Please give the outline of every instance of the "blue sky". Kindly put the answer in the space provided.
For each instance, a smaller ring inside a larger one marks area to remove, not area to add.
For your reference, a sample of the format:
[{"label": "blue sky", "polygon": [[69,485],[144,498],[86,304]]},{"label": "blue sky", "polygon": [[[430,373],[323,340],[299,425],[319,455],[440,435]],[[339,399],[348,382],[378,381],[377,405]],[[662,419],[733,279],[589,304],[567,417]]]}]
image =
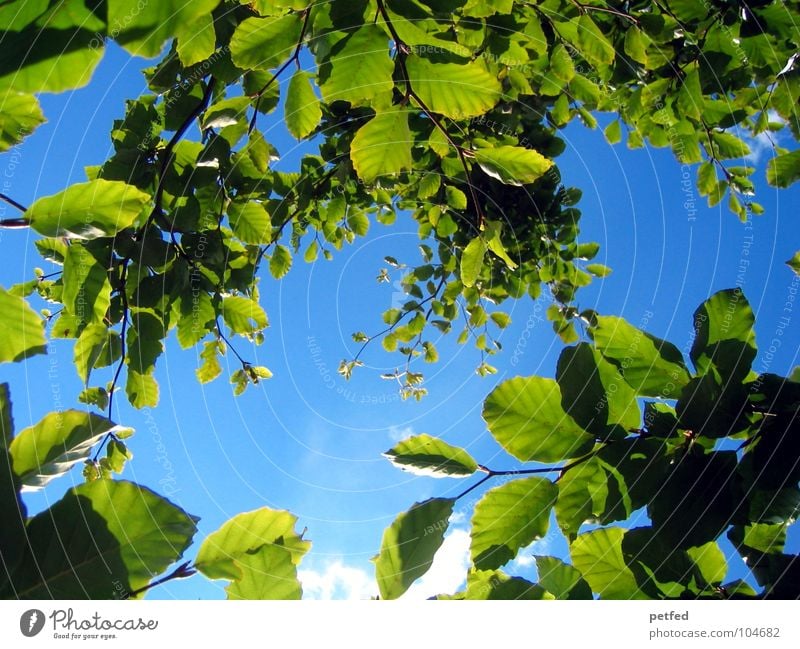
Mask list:
[{"label": "blue sky", "polygon": [[[297,263],[281,283],[263,275],[262,299],[271,321],[263,347],[236,346],[247,359],[269,366],[275,376],[235,399],[225,377],[203,387],[195,380],[196,350],[184,351],[171,339],[157,370],[162,402],[154,411],[136,411],[119,398],[115,420],[138,430],[130,445],[136,457],[122,476],[161,491],[201,519],[199,539],[236,513],[264,506],[291,510],[315,545],[302,567],[307,596],[364,597],[375,593],[369,559],[378,550],[383,528],[416,500],[457,494],[468,485],[461,480],[418,478],[394,469],[380,454],[407,434],[427,432],[468,448],[480,463],[499,469],[514,466],[485,431],[480,415],[482,400],[497,383],[517,374],[552,376],[562,345],[543,316],[548,302],[525,299],[505,305],[514,322],[500,337],[505,350],[491,361],[500,372],[487,378],[477,377],[478,351],[455,345],[455,334],[436,342],[442,361],[425,367],[429,396],[421,402],[401,402],[393,385],[378,376],[395,368],[397,359],[376,345],[367,350],[362,367],[348,383],[335,373],[339,361],[357,350],[349,335],[355,331],[375,332],[381,329],[380,313],[398,301],[397,286],[374,281],[386,254],[414,264],[418,259],[416,226],[402,216],[392,228],[373,224],[369,237],[335,255],[333,262]],[[689,342],[693,309],[714,291],[740,284],[756,312],[759,353],[755,368],[785,375],[798,361],[800,314],[795,314],[773,358],[767,355],[795,277],[784,263],[800,246],[795,235],[799,189],[776,191],[763,182],[763,168],[771,152],[764,140],[753,143],[758,164],[757,197],[767,211],[745,227],[723,205],[709,210],[692,186],[687,194],[684,172],[669,151],[608,146],[600,133],[575,124],[562,132],[568,150],[557,160],[566,183],[583,189],[581,239],[602,244],[599,260],[615,272],[578,293],[579,306],[625,317],[637,326],[646,317],[648,330],[683,347]],[[145,92],[141,64],[111,45],[89,88],[41,99],[48,122],[16,150],[0,155],[0,173],[11,182],[6,193],[24,204],[85,179],[82,167],[103,162],[109,154],[111,121],[122,116],[124,99]],[[17,431],[53,409],[75,407],[81,386],[71,362],[71,343],[55,340],[48,355],[17,365],[2,365],[0,378],[11,383]],[[409,595],[417,598],[457,588],[466,568],[468,503],[459,503],[450,534],[431,572]],[[31,279],[33,266],[47,267],[34,250],[32,231],[0,231],[0,286]],[[155,589],[150,598],[223,598],[224,582],[208,582],[199,576]],[[309,145],[298,146],[280,125],[280,112],[259,120],[266,136],[283,155],[280,168],[290,170]],[[79,474],[71,475],[26,498],[34,511],[57,499]],[[565,545],[553,536],[537,543],[537,552],[564,555]],[[512,568],[518,574],[533,576],[529,551]],[[749,248],[749,267],[740,264],[744,247]],[[797,532],[792,533],[791,547],[799,547]]]}]

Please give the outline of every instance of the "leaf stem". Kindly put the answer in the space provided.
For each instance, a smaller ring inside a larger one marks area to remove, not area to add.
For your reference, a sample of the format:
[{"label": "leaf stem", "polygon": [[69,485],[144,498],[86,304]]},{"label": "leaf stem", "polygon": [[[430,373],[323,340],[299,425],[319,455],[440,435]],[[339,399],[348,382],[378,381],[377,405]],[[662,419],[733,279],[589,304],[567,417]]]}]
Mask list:
[{"label": "leaf stem", "polygon": [[141,588],[125,593],[120,599],[129,599],[148,591],[153,588],[172,580],[187,578],[197,573],[197,570],[192,566],[190,560],[180,565],[169,574],[152,582]]},{"label": "leaf stem", "polygon": [[[5,202],[19,210],[23,212],[27,212],[27,208],[25,206],[3,193],[0,193],[0,200]],[[10,221],[19,221],[24,220],[22,219],[10,219]],[[1,223],[5,224],[6,220],[3,220]],[[11,226],[14,227],[23,227],[21,226]],[[8,226],[3,225],[4,228]],[[26,221],[28,219],[24,219]]]}]

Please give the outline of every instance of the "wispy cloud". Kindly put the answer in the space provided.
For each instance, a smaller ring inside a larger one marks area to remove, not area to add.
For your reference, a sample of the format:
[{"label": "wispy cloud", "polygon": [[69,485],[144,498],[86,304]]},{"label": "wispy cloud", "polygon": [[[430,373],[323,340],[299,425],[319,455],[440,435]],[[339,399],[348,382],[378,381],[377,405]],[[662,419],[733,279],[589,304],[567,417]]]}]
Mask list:
[{"label": "wispy cloud", "polygon": [[510,564],[510,568],[519,570],[524,569],[530,569],[534,568],[536,564],[535,557],[537,556],[553,554],[553,548],[552,537],[549,535],[535,541],[525,548],[521,549],[518,555]]},{"label": "wispy cloud", "polygon": [[408,426],[403,427],[397,426],[390,426],[388,430],[388,436],[392,442],[398,442],[416,434],[412,427]]},{"label": "wispy cloud", "polygon": [[[454,529],[446,536],[428,572],[410,587],[402,597],[407,600],[424,600],[439,594],[456,592],[463,586],[470,563],[469,556],[470,537],[468,531],[461,529]],[[373,572],[347,565],[341,560],[330,561],[322,570],[302,569],[297,572],[302,585],[304,598],[319,600],[360,600],[369,599],[377,595],[378,591]]]},{"label": "wispy cloud", "polygon": [[455,593],[463,584],[470,564],[469,555],[470,536],[466,530],[456,529],[446,536],[442,545],[437,553],[430,569],[424,576],[412,585],[402,598],[409,600],[420,600],[444,593]]},{"label": "wispy cloud", "polygon": [[322,600],[358,600],[369,599],[377,594],[377,586],[372,575],[359,568],[344,565],[341,561],[337,560],[330,563],[321,571],[302,569],[298,571],[298,577],[302,583],[304,598]]}]

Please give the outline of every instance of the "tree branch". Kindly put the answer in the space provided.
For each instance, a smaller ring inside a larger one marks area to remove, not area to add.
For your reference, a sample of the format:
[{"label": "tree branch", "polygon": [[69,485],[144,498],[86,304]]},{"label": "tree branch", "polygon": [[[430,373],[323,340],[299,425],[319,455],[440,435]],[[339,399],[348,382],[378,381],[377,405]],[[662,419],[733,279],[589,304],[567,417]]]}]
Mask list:
[{"label": "tree branch", "polygon": [[207,85],[202,99],[187,116],[169,141],[164,150],[158,174],[158,181],[154,198],[154,208],[144,225],[140,228],[139,233],[144,232],[157,217],[162,215],[163,206],[164,181],[176,146],[181,140],[190,126],[207,108],[216,84],[216,79],[212,76]]},{"label": "tree branch", "polygon": [[[23,205],[5,194],[0,193],[0,200],[4,201],[22,212],[26,212],[27,208]],[[5,223],[5,221],[2,222]]]},{"label": "tree branch", "polygon": [[197,570],[191,566],[191,562],[187,561],[178,566],[174,571],[167,575],[152,582],[141,588],[125,593],[120,599],[129,599],[148,591],[153,588],[172,580],[187,578],[197,573]]}]

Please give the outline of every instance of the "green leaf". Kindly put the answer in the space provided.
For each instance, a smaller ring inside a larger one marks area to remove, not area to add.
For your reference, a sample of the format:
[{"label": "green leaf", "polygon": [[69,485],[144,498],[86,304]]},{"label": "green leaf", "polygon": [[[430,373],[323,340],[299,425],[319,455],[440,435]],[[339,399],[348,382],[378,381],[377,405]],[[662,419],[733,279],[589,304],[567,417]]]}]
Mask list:
[{"label": "green leaf", "polygon": [[578,536],[569,548],[574,567],[579,570],[594,592],[604,599],[643,599],[643,595],[638,589],[635,577],[627,565],[622,553],[622,541],[625,533],[623,529],[612,527],[592,531]]},{"label": "green leaf", "polygon": [[122,230],[131,226],[144,214],[144,208],[151,200],[150,195],[124,182],[98,179],[85,183],[79,183],[72,185],[61,193],[39,199],[30,206],[24,215],[29,221],[32,228],[44,236],[53,237],[67,237],[83,239],[92,239],[100,237],[113,237]]},{"label": "green leaf", "polygon": [[3,46],[0,55],[0,95],[7,91],[34,93],[45,92],[59,92],[84,86],[88,83],[96,66],[103,56],[106,25],[82,0],[65,0],[57,3],[51,2],[19,0],[15,2],[3,2],[0,11],[7,12],[1,19],[3,34]]},{"label": "green leaf", "polygon": [[442,440],[426,434],[422,434],[406,438],[384,454],[391,462],[402,469],[418,475],[423,475],[433,477],[464,477],[472,475],[478,468],[477,464],[466,450],[448,444]]},{"label": "green leaf", "polygon": [[561,390],[555,380],[538,377],[518,377],[503,382],[489,394],[484,403],[483,416],[492,435],[505,450],[521,461],[555,462],[579,456],[591,450],[594,440],[563,410]]},{"label": "green leaf", "polygon": [[11,441],[14,433],[14,427],[12,413],[12,407],[9,386],[7,383],[0,383],[0,448],[6,449]]},{"label": "green leaf", "polygon": [[582,343],[576,346],[565,348],[559,357],[556,376],[561,391],[564,410],[585,430],[600,438],[606,438],[610,432],[610,427],[619,426],[626,431],[637,429],[642,421],[635,392],[623,379],[616,366],[604,359],[602,355],[588,343]]},{"label": "green leaf", "polygon": [[67,472],[77,463],[86,459],[92,447],[108,433],[113,433],[119,428],[108,419],[93,414],[72,410],[47,414],[39,423],[20,432],[9,446],[15,473],[25,487],[35,489],[43,487],[54,478]]},{"label": "green leaf", "polygon": [[198,570],[211,579],[240,579],[242,570],[238,564],[242,556],[252,552],[265,545],[274,545],[286,548],[291,551],[294,563],[298,564],[304,555],[310,548],[311,544],[295,532],[297,517],[287,511],[271,509],[264,507],[253,511],[239,514],[228,520],[216,531],[212,533],[205,539],[198,552],[195,565]]},{"label": "green leaf", "polygon": [[545,535],[549,525],[550,512],[558,496],[558,488],[548,479],[535,477],[514,480],[487,492],[476,505],[472,520],[471,543],[471,557],[476,569],[483,570],[498,568],[516,557],[519,550]]},{"label": "green leaf", "polygon": [[66,242],[59,238],[45,238],[41,239],[37,239],[34,243],[39,253],[43,258],[56,264],[63,265],[68,249]]},{"label": "green leaf", "polygon": [[751,307],[739,288],[718,291],[695,310],[693,321],[696,334],[689,354],[699,374],[708,373],[713,365],[724,381],[741,382],[748,374],[757,354],[754,329],[755,317]]},{"label": "green leaf", "polygon": [[575,255],[578,259],[588,260],[593,259],[598,253],[600,249],[599,243],[595,242],[579,243]]},{"label": "green leaf", "polygon": [[70,489],[62,499],[30,520],[27,527],[30,545],[21,564],[11,577],[18,597],[38,599],[110,599],[144,587],[171,564],[178,560],[189,545],[196,530],[195,520],[181,509],[147,489],[126,481],[96,480]]},{"label": "green leaf", "polygon": [[427,572],[431,565],[436,552],[442,544],[454,506],[455,499],[445,498],[434,498],[414,504],[410,510],[399,515],[384,532],[382,540],[380,553],[374,560],[376,568],[376,575],[381,597],[385,599],[396,599],[406,592],[413,582]]},{"label": "green leaf", "polygon": [[384,176],[391,176],[410,169],[412,165],[411,148],[412,138],[408,124],[408,112],[401,107],[394,107],[378,112],[373,118],[358,130],[351,144],[350,155],[354,167],[360,178],[366,183],[372,183]]},{"label": "green leaf", "polygon": [[686,552],[699,571],[706,584],[713,585],[718,585],[724,580],[728,572],[728,564],[724,554],[720,548],[717,542],[710,542],[701,546],[690,548]]},{"label": "green leaf", "polygon": [[204,344],[203,350],[200,354],[200,358],[203,362],[195,371],[198,380],[202,385],[210,382],[217,378],[222,372],[222,368],[219,362],[219,355],[220,343],[215,340]]},{"label": "green leaf", "polygon": [[559,494],[555,509],[559,526],[566,535],[576,535],[583,523],[594,520],[605,511],[609,490],[610,479],[596,458],[590,459],[565,472],[559,481]]},{"label": "green leaf", "polygon": [[370,224],[369,218],[367,214],[355,208],[351,208],[346,220],[348,226],[353,232],[355,234],[363,237],[367,235],[369,230]]},{"label": "green leaf", "polygon": [[28,304],[25,299],[8,293],[4,288],[0,287],[0,362],[16,362],[35,355],[46,353],[46,340],[44,330],[44,321]]},{"label": "green leaf", "polygon": [[62,301],[68,312],[76,317],[79,323],[103,322],[111,302],[111,286],[106,267],[95,258],[89,250],[79,243],[75,243],[69,247],[64,264]]},{"label": "green leaf", "polygon": [[218,530],[208,536],[199,549],[195,563],[196,569],[211,579],[226,579],[232,582],[227,590],[230,599],[299,599],[301,594],[300,586],[296,574],[296,567],[312,545],[294,530],[298,519],[289,512],[264,508],[237,515],[229,520]]},{"label": "green leaf", "polygon": [[247,117],[247,111],[251,104],[250,98],[246,97],[234,97],[223,99],[210,106],[205,112],[202,119],[202,125],[204,129],[222,129],[226,127],[238,124],[245,124]]},{"label": "green leaf", "polygon": [[555,76],[559,78],[562,82],[568,83],[575,75],[575,69],[574,64],[568,51],[561,43],[557,43],[550,54],[550,68]]},{"label": "green leaf", "polygon": [[590,65],[597,67],[603,67],[613,63],[615,56],[615,51],[613,46],[588,14],[583,14],[578,18],[577,27],[577,42],[576,44],[582,55]]},{"label": "green leaf", "polygon": [[[107,0],[109,32],[131,55],[149,58],[159,56],[165,41],[177,36],[184,65],[189,65],[189,61],[200,57],[198,61],[208,57],[213,51],[213,29],[209,39],[207,17],[211,17],[211,13],[220,4],[220,0],[196,0],[190,3],[180,0],[160,0],[156,2],[142,2],[142,0]],[[196,43],[191,43],[194,39],[198,39]]]},{"label": "green leaf", "polygon": [[23,93],[9,92],[4,95],[0,92],[0,152],[6,151],[23,140],[23,138],[31,133],[40,125],[46,121],[35,96]]},{"label": "green leaf", "polygon": [[500,146],[490,149],[481,149],[474,152],[475,159],[484,171],[492,177],[506,184],[518,186],[531,183],[546,173],[554,163],[533,149],[511,146]]},{"label": "green leaf", "polygon": [[737,548],[743,546],[754,549],[761,553],[774,554],[783,553],[787,538],[787,524],[752,523],[746,526],[738,525],[732,527],[727,536]]},{"label": "green leaf", "polygon": [[555,557],[547,556],[536,556],[536,560],[538,576],[538,583],[559,600],[576,599],[587,600],[593,598],[591,589],[582,576],[580,572],[570,565]]},{"label": "green leaf", "polygon": [[261,18],[255,17],[246,19],[238,25],[230,41],[231,59],[236,66],[243,69],[261,69],[266,70],[278,66],[291,55],[297,44],[302,24],[298,14],[289,14],[281,16]]},{"label": "green leaf", "polygon": [[276,245],[275,247],[269,263],[270,272],[275,279],[281,279],[289,272],[293,261],[291,252],[286,246],[280,245]]},{"label": "green leaf", "polygon": [[800,251],[797,251],[793,256],[793,257],[785,262],[796,274],[800,275]]},{"label": "green leaf", "polygon": [[228,296],[222,299],[222,315],[225,322],[235,334],[251,334],[264,329],[268,326],[267,316],[262,307],[255,301],[249,298],[241,296]]},{"label": "green leaf", "polygon": [[460,265],[460,279],[464,286],[471,287],[475,284],[483,268],[484,257],[487,251],[487,246],[482,237],[478,236],[471,240],[462,253]]},{"label": "green leaf", "polygon": [[389,55],[388,38],[378,26],[367,24],[336,44],[332,49],[329,60],[323,63],[319,72],[319,86],[325,102],[346,101],[355,106],[368,104],[388,107],[391,102],[391,93],[394,83],[392,78],[394,63]]},{"label": "green leaf", "polygon": [[598,349],[605,358],[616,365],[625,380],[636,392],[638,396],[676,398],[680,391],[689,382],[689,375],[679,350],[672,344],[657,338],[631,325],[624,319],[612,316],[598,316],[596,324],[589,331]]},{"label": "green leaf", "polygon": [[451,185],[447,185],[445,189],[447,204],[450,207],[455,210],[465,210],[468,204],[467,197],[465,193],[459,189]]},{"label": "green leaf", "polygon": [[234,202],[228,204],[227,211],[233,232],[242,242],[250,244],[270,244],[272,239],[272,229],[270,216],[263,204],[251,201],[246,203]]},{"label": "green leaf", "polygon": [[774,187],[784,188],[788,187],[800,178],[800,150],[796,150],[791,152],[779,155],[770,159],[767,164],[767,182]]},{"label": "green leaf", "polygon": [[290,550],[279,545],[265,545],[240,556],[237,563],[243,573],[243,577],[232,582],[226,589],[229,600],[300,600],[302,596],[302,587],[297,575],[297,568]]},{"label": "green leaf", "polygon": [[127,372],[126,391],[127,396],[131,404],[138,409],[148,407],[152,408],[158,405],[159,397],[159,387],[157,382],[151,373],[144,373],[134,370],[129,367]]},{"label": "green leaf", "polygon": [[597,277],[602,278],[607,276],[611,274],[612,270],[610,267],[600,264],[588,264],[586,267],[586,271]]},{"label": "green leaf", "polygon": [[669,471],[648,505],[648,514],[656,531],[665,542],[673,547],[687,548],[702,545],[717,538],[728,526],[738,506],[736,494],[737,460],[735,451],[717,451],[708,454],[688,453],[669,466]]},{"label": "green leaf", "polygon": [[85,404],[96,406],[99,410],[104,411],[107,409],[109,396],[108,392],[105,388],[97,387],[92,388],[85,388],[78,396],[78,401]]},{"label": "green leaf", "polygon": [[732,159],[745,158],[751,154],[749,146],[741,139],[727,132],[712,131],[711,136],[718,154],[718,159]]},{"label": "green leaf", "polygon": [[483,62],[479,61],[464,64],[446,63],[433,63],[419,56],[410,55],[406,62],[412,88],[430,110],[456,120],[460,120],[482,115],[492,108],[501,98],[501,86],[495,75],[491,74]]},{"label": "green leaf", "polygon": [[698,167],[697,178],[697,185],[701,196],[707,196],[716,190],[718,181],[714,164],[709,161],[703,163]]},{"label": "green leaf", "polygon": [[307,263],[312,263],[317,260],[319,251],[319,245],[316,239],[310,243],[303,256],[304,261]]},{"label": "green leaf", "polygon": [[622,138],[621,129],[621,123],[617,120],[613,120],[604,130],[604,135],[607,141],[611,144],[615,144],[620,142]]},{"label": "green leaf", "polygon": [[[202,62],[213,55],[215,51],[216,37],[214,26],[214,18],[210,12],[197,15],[194,19],[192,24],[182,23],[176,26],[177,45],[176,50],[181,62],[186,68]],[[209,4],[213,3],[209,0]]]},{"label": "green leaf", "polygon": [[639,28],[634,26],[630,26],[625,30],[624,49],[625,53],[633,60],[645,66],[648,66],[647,45],[647,38]]},{"label": "green leaf", "polygon": [[541,600],[552,599],[542,587],[519,577],[511,577],[501,571],[471,571],[467,577],[467,589],[464,595],[464,599],[471,600]]},{"label": "green leaf", "polygon": [[681,112],[681,114],[699,121],[702,117],[702,112],[704,104],[704,99],[700,82],[700,77],[698,69],[694,68],[686,74],[678,94],[677,101],[677,107]]},{"label": "green leaf", "polygon": [[12,462],[5,446],[13,433],[13,426],[8,384],[0,384],[0,424],[2,428],[0,439],[0,515],[3,521],[3,532],[0,536],[0,554],[5,569],[0,574],[0,593],[5,599],[17,598],[14,588],[14,583],[10,581],[10,574],[21,560],[28,542],[26,535],[25,523],[27,518],[27,509],[19,494],[19,480],[11,468]]},{"label": "green leaf", "polygon": [[316,128],[322,116],[319,100],[314,92],[311,82],[312,74],[299,70],[291,78],[287,92],[285,106],[285,122],[288,130],[296,139],[301,140],[311,134]]},{"label": "green leaf", "polygon": [[85,385],[88,385],[90,374],[108,341],[108,329],[104,324],[89,324],[79,336],[74,347],[74,363],[79,376]]}]

